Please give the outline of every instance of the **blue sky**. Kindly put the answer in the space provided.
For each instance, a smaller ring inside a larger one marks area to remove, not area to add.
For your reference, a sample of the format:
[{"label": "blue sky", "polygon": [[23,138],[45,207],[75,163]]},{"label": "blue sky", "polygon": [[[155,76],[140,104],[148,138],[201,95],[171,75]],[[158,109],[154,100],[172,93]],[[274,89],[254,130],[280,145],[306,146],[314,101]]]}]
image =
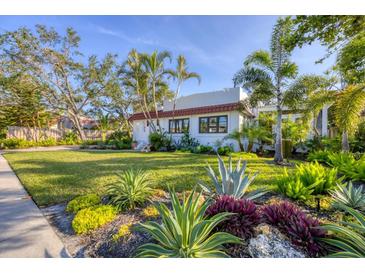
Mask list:
[{"label": "blue sky", "polygon": [[[21,26],[33,28],[35,24],[43,24],[53,27],[62,33],[69,26],[73,27],[81,36],[81,51],[86,55],[95,54],[102,57],[108,52],[117,53],[121,61],[126,57],[128,52],[133,48],[143,52],[151,52],[156,49],[171,51],[174,57],[182,53],[187,59],[190,71],[195,71],[201,75],[202,81],[200,85],[194,80],[190,80],[183,86],[182,95],[186,95],[196,92],[206,92],[233,86],[232,79],[233,74],[240,68],[245,57],[253,51],[259,49],[269,49],[270,37],[273,26],[277,18],[276,16],[0,16],[0,30],[13,30]],[[317,44],[300,49],[296,49],[293,54],[292,59],[298,64],[300,73],[322,73],[333,64],[334,56],[328,59],[322,65],[314,62],[325,55],[325,49]]]}]

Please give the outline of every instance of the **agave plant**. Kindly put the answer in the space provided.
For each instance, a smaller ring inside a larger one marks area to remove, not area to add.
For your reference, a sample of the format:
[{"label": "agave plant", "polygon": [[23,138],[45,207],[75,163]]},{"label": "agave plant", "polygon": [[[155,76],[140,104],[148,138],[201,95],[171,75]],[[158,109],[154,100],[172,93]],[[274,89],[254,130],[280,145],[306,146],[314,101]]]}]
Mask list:
[{"label": "agave plant", "polygon": [[328,244],[333,247],[334,253],[330,254],[329,257],[342,258],[365,258],[365,216],[359,212],[345,205],[341,204],[338,206],[345,211],[350,214],[355,218],[356,222],[342,222],[343,226],[335,224],[331,224],[323,225],[322,228],[333,234],[333,238],[323,238],[322,241]]},{"label": "agave plant", "polygon": [[336,190],[330,192],[334,200],[334,206],[338,207],[339,204],[345,205],[354,209],[363,210],[365,209],[365,193],[363,193],[363,186],[357,187],[357,188],[352,186],[354,185],[350,182],[346,188],[346,186],[338,185]]},{"label": "agave plant", "polygon": [[257,175],[257,173],[250,177],[245,174],[247,162],[245,160],[241,168],[241,159],[238,160],[237,164],[235,169],[232,168],[232,159],[230,155],[229,160],[228,167],[226,167],[224,162],[218,154],[218,167],[220,175],[220,180],[212,168],[209,164],[206,168],[207,172],[213,183],[216,191],[214,191],[204,183],[200,182],[199,183],[203,190],[211,194],[215,193],[219,195],[225,195],[232,196],[237,199],[244,197],[244,198],[248,199],[253,200],[263,195],[268,192],[266,189],[258,189],[247,194],[246,192],[249,186],[253,181]]},{"label": "agave plant", "polygon": [[162,220],[162,224],[152,221],[150,221],[139,225],[136,229],[143,232],[150,234],[157,243],[148,243],[143,245],[138,248],[137,253],[137,257],[147,257],[151,258],[166,257],[200,258],[207,257],[229,257],[223,250],[223,244],[240,244],[241,240],[237,237],[225,232],[219,232],[213,233],[216,226],[228,218],[232,214],[227,212],[219,213],[211,217],[206,216],[206,211],[210,204],[209,199],[200,204],[200,200],[201,192],[196,196],[194,190],[186,199],[184,193],[182,204],[174,191],[170,191],[172,210],[169,210],[165,204],[161,203],[155,206],[160,214]]},{"label": "agave plant", "polygon": [[137,170],[131,169],[125,171],[119,175],[120,179],[118,182],[111,184],[108,188],[106,192],[110,199],[109,203],[114,205],[118,210],[129,209],[135,209],[136,206],[142,204],[149,199],[152,194],[151,182],[148,177],[148,173],[140,169]]}]

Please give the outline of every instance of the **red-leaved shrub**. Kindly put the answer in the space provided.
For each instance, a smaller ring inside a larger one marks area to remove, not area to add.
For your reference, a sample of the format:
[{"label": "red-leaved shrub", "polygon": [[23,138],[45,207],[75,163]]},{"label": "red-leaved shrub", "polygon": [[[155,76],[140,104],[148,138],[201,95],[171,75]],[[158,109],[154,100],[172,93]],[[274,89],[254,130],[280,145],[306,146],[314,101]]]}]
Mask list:
[{"label": "red-leaved shrub", "polygon": [[318,239],[325,236],[325,232],[319,228],[319,224],[318,220],[306,215],[300,208],[289,202],[283,202],[279,204],[266,205],[262,209],[262,216],[264,221],[269,224],[275,226],[291,239],[292,243],[305,249],[310,256],[317,256],[323,253],[323,248]]},{"label": "red-leaved shrub", "polygon": [[229,212],[236,213],[228,218],[228,219],[217,226],[217,230],[227,232],[244,239],[248,238],[253,236],[253,230],[255,226],[259,223],[260,219],[256,205],[252,201],[244,199],[236,199],[231,196],[225,195],[217,198],[215,202],[211,205],[209,207],[206,212],[207,216],[212,216],[222,212]]}]

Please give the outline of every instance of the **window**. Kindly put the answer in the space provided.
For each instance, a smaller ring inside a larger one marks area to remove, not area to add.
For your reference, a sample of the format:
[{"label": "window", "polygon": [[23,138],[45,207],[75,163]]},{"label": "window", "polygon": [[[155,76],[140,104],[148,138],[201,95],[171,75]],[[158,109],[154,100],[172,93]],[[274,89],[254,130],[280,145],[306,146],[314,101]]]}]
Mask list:
[{"label": "window", "polygon": [[225,116],[221,116],[203,117],[199,118],[199,133],[227,133],[228,125],[228,118],[226,114]]},{"label": "window", "polygon": [[183,119],[179,119],[169,120],[169,133],[182,133],[188,131],[189,131],[189,119],[187,118]]}]

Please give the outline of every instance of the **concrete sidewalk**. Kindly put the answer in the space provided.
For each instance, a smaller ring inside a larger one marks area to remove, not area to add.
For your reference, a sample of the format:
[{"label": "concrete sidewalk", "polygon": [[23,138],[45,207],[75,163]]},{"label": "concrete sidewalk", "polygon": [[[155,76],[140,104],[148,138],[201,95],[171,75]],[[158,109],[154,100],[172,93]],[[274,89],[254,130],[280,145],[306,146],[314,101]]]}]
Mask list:
[{"label": "concrete sidewalk", "polygon": [[69,256],[62,242],[53,230],[39,209],[28,195],[16,176],[2,155],[0,153],[0,257],[7,257],[24,258],[29,257],[33,258],[58,257],[69,257]]}]

